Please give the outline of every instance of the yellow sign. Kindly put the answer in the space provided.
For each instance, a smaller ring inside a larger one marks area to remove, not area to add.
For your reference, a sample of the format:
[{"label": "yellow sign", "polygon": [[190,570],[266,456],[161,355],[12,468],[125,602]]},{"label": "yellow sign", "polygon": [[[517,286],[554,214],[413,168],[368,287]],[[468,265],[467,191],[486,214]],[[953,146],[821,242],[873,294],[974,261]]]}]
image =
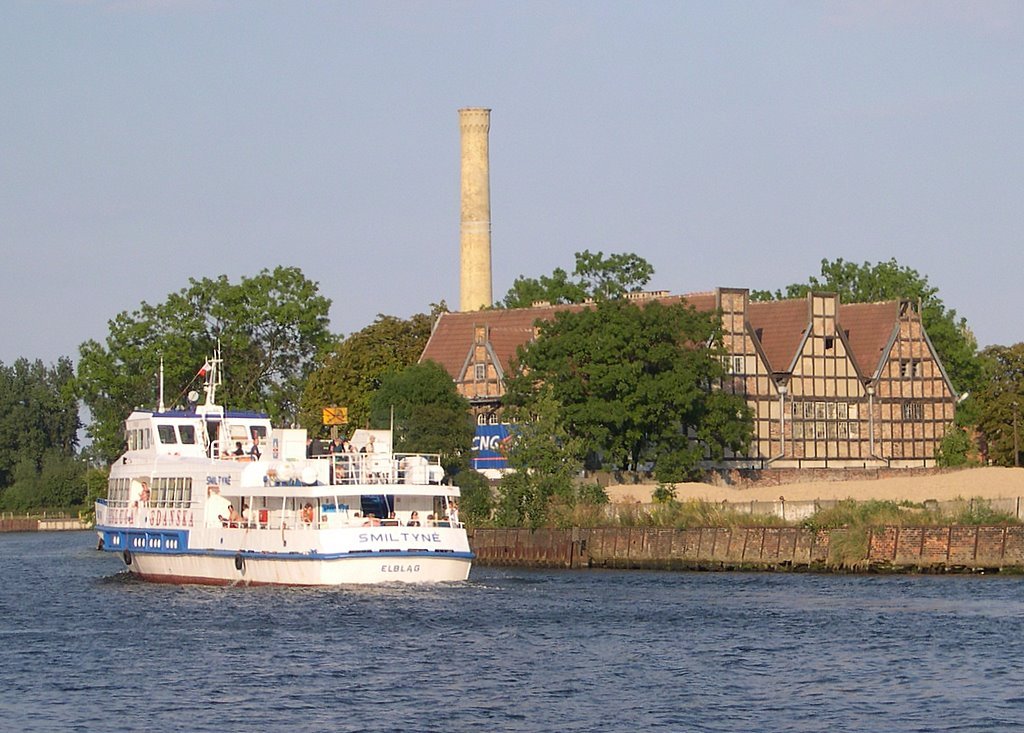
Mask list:
[{"label": "yellow sign", "polygon": [[323,409],[323,425],[341,425],[348,424],[347,407],[338,406],[328,407]]}]

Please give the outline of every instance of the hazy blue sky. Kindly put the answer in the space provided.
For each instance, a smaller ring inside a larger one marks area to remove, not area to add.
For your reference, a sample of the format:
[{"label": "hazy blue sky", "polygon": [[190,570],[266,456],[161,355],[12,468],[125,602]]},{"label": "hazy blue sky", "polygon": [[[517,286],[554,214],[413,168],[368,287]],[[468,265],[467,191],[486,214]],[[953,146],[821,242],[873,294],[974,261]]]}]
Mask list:
[{"label": "hazy blue sky", "polygon": [[721,286],[775,289],[818,273],[822,258],[874,263],[893,258],[927,276],[948,306],[967,318],[982,345],[1024,342],[1024,321],[1018,301],[1024,282],[1024,2],[346,2],[79,1],[5,0],[0,6],[0,359],[76,357],[81,341],[106,337],[108,319],[185,287],[189,277],[253,275],[265,266],[297,265],[333,300],[332,330],[351,334],[384,313],[407,317],[443,299],[457,308],[459,233],[459,107],[490,106],[494,292],[499,300],[517,276],[572,269],[575,251],[635,252],[657,270],[650,287],[682,294]]}]

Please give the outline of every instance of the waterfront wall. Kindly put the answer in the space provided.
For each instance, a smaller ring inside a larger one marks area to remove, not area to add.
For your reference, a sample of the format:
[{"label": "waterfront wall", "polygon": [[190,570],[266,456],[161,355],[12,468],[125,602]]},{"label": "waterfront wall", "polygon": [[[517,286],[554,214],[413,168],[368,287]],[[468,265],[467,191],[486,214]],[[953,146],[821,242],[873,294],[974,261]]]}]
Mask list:
[{"label": "waterfront wall", "polygon": [[[822,510],[834,508],[845,500],[825,499],[790,501],[781,496],[779,500],[765,501],[717,502],[716,505],[733,512],[755,516],[774,516],[789,521],[799,521],[810,517]],[[993,511],[1002,512],[1019,520],[1024,520],[1024,496],[986,499],[960,499],[940,501],[930,500],[923,502],[926,508],[948,515],[974,508],[975,504],[980,504]],[[625,515],[641,515],[651,516],[665,509],[665,504],[649,503],[641,503],[629,504],[617,503],[604,505],[605,516],[611,519]]]},{"label": "waterfront wall", "polygon": [[790,527],[773,527],[664,529],[644,527],[554,530],[502,529],[477,529],[470,532],[470,541],[479,565],[580,568],[630,568],[712,570],[821,570],[842,569],[851,570],[944,572],[994,570],[1024,571],[1024,525],[975,527],[884,527],[869,531],[864,558],[844,566],[830,559],[829,545],[846,530],[812,530]]},{"label": "waterfront wall", "polygon": [[48,517],[18,516],[12,515],[0,515],[0,532],[52,531],[65,530],[84,530],[92,528],[90,524],[77,518],[62,515]]}]

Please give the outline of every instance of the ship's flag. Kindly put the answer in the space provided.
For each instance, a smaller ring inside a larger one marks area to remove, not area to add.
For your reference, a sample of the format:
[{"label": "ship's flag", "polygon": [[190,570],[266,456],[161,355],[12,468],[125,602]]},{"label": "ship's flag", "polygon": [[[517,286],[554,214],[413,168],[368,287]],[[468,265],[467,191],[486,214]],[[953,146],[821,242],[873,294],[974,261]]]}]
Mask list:
[{"label": "ship's flag", "polygon": [[200,369],[196,375],[201,377],[205,376],[210,369],[211,365],[209,361],[206,361]]}]

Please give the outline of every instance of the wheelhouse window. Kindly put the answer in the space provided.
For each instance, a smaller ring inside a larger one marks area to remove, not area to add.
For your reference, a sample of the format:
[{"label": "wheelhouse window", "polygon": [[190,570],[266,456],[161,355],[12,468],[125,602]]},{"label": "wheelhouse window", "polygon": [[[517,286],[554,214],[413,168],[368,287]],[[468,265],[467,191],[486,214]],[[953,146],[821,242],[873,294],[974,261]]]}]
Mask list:
[{"label": "wheelhouse window", "polygon": [[157,431],[160,443],[165,444],[176,444],[178,441],[175,426],[166,424],[159,424],[157,427]]},{"label": "wheelhouse window", "polygon": [[195,445],[196,441],[196,434],[194,426],[190,425],[182,425],[178,428],[181,444]]}]

